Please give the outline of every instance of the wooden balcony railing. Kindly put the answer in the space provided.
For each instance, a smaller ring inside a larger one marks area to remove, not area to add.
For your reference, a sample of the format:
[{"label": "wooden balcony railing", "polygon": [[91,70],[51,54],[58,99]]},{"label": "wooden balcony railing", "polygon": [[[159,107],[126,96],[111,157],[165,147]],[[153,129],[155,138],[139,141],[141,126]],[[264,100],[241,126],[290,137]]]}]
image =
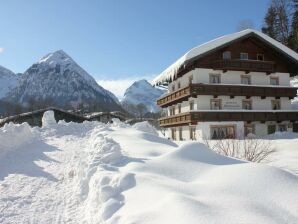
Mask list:
[{"label": "wooden balcony railing", "polygon": [[159,119],[160,125],[161,127],[165,127],[180,126],[192,124],[197,124],[197,122],[212,121],[242,121],[249,122],[258,121],[262,122],[269,121],[275,121],[279,122],[284,121],[292,121],[290,122],[298,121],[298,111],[263,111],[265,112],[259,111],[230,111],[219,110],[215,111],[195,111],[176,115]]},{"label": "wooden balcony railing", "polygon": [[213,84],[192,84],[187,87],[178,90],[174,92],[161,97],[157,101],[157,105],[161,107],[166,107],[186,100],[190,97],[195,97],[199,95],[211,95],[218,96],[223,95],[232,97],[239,96],[244,96],[248,97],[257,96],[264,98],[267,97],[289,97],[290,99],[294,98],[297,94],[297,88],[292,87],[266,86],[235,85]]},{"label": "wooden balcony railing", "polygon": [[229,70],[233,70],[251,72],[265,72],[269,74],[274,72],[275,70],[275,63],[271,61],[265,61],[251,60],[231,59],[225,59],[227,60],[222,59],[222,60],[213,61],[212,66],[214,69]]}]

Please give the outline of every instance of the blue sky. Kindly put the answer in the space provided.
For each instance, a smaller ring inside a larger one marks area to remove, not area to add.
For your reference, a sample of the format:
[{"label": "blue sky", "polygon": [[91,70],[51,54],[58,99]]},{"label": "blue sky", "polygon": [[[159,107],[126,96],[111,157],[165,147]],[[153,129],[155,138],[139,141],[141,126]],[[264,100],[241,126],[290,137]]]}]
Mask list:
[{"label": "blue sky", "polygon": [[98,80],[104,80],[106,86],[114,83],[105,81],[133,80],[144,77],[150,78],[159,73],[190,49],[199,44],[222,35],[235,32],[240,21],[248,19],[253,21],[256,29],[260,29],[270,0],[252,0],[248,1],[240,0],[210,0],[206,1],[192,0],[83,0],[52,0],[48,1],[36,0],[0,0],[0,65],[10,69],[15,72],[24,72],[29,66],[47,53],[62,49],[67,53],[90,74]]}]

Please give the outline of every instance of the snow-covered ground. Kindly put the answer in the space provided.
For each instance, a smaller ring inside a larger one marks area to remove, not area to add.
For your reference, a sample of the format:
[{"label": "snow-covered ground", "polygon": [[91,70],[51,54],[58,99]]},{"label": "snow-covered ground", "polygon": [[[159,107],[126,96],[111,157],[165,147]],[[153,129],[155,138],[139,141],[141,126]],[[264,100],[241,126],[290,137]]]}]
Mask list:
[{"label": "snow-covered ground", "polygon": [[[27,124],[17,125],[9,124],[0,129],[0,223],[135,223],[139,224],[146,223],[154,224],[175,223],[271,223],[298,223],[298,178],[297,174],[298,154],[298,136],[286,136],[274,141],[278,151],[271,159],[270,165],[250,163],[221,156],[211,151],[201,143],[186,143],[179,146],[172,142],[158,136],[155,130],[145,124],[130,126],[116,121],[112,124],[104,124],[96,122],[85,122],[81,124],[61,122],[57,125],[53,120],[52,115],[49,111],[43,122],[43,128],[30,128]],[[291,172],[288,172],[273,166],[284,167]]]}]

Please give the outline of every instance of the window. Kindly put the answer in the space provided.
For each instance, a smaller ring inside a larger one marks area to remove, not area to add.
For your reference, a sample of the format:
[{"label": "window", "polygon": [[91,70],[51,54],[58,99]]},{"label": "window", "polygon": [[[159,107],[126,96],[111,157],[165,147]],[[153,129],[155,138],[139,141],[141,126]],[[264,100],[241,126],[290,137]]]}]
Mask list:
[{"label": "window", "polygon": [[178,104],[178,113],[181,113],[181,104]]},{"label": "window", "polygon": [[170,116],[173,115],[175,115],[175,107],[173,106],[174,107],[170,107]]},{"label": "window", "polygon": [[279,85],[279,78],[277,77],[270,77],[270,85]]},{"label": "window", "polygon": [[220,75],[218,74],[210,74],[209,77],[209,82],[212,83],[220,83],[221,82],[220,77]]},{"label": "window", "polygon": [[189,78],[189,84],[192,84],[193,79],[193,75],[192,74]]},{"label": "window", "polygon": [[210,102],[210,109],[213,110],[220,110],[221,108],[221,100],[219,99],[211,99]]},{"label": "window", "polygon": [[174,128],[171,129],[171,134],[172,140],[176,140],[176,129]]},{"label": "window", "polygon": [[228,59],[226,60],[231,59],[231,52],[230,51],[226,51],[224,52],[223,53],[223,59]]},{"label": "window", "polygon": [[193,110],[194,108],[194,102],[192,101],[189,102],[190,110]]},{"label": "window", "polygon": [[211,139],[222,139],[231,138],[229,139],[235,138],[235,126],[211,126],[210,131],[211,129]]},{"label": "window", "polygon": [[268,134],[272,134],[276,132],[276,125],[268,125],[267,130]]},{"label": "window", "polygon": [[182,127],[179,127],[179,141],[182,141],[183,140],[182,135]]},{"label": "window", "polygon": [[280,100],[273,100],[271,101],[272,103],[272,110],[280,110],[281,108],[280,104]]},{"label": "window", "polygon": [[264,61],[264,55],[262,54],[257,54],[257,60],[262,61]]},{"label": "window", "polygon": [[251,77],[248,75],[242,75],[241,78],[241,84],[250,85],[251,83]]},{"label": "window", "polygon": [[250,126],[250,124],[246,124],[245,126],[244,124],[244,133],[245,137],[246,137],[255,133],[254,127],[255,126],[251,124]]},{"label": "window", "polygon": [[196,140],[196,128],[194,127],[190,127],[190,139],[192,140]]},{"label": "window", "polygon": [[178,89],[182,88],[181,87],[181,85],[179,81],[178,83]]},{"label": "window", "polygon": [[279,125],[278,126],[278,130],[279,132],[283,132],[287,131],[287,129],[286,125],[282,124],[281,124]]},{"label": "window", "polygon": [[242,103],[242,109],[247,110],[251,110],[252,108],[252,101],[250,100],[243,100]]},{"label": "window", "polygon": [[173,85],[172,88],[172,92],[176,91],[175,90],[175,85]]},{"label": "window", "polygon": [[248,53],[240,53],[240,59],[243,60],[248,60]]}]

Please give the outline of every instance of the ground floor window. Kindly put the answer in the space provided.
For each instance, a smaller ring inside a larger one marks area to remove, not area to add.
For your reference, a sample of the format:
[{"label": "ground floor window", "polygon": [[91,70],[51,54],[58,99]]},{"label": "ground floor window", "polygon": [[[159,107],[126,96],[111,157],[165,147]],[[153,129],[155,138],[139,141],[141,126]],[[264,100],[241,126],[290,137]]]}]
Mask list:
[{"label": "ground floor window", "polygon": [[268,125],[268,134],[272,134],[276,132],[276,125]]},{"label": "ground floor window", "polygon": [[255,134],[255,132],[254,125],[250,124],[246,124],[248,125],[244,125],[244,135],[245,137],[251,134]]},{"label": "ground floor window", "polygon": [[231,125],[232,126],[211,126],[211,139],[218,139],[231,138],[235,138],[236,134],[235,133],[235,126]]},{"label": "ground floor window", "polygon": [[171,136],[173,140],[176,140],[176,130],[177,129],[173,128],[171,130]]},{"label": "ground floor window", "polygon": [[180,127],[179,130],[179,141],[182,141],[183,140],[182,133],[182,127]]},{"label": "ground floor window", "polygon": [[196,128],[194,127],[190,127],[190,139],[192,140],[196,140]]},{"label": "ground floor window", "polygon": [[283,124],[279,125],[278,126],[278,131],[281,132],[287,131],[287,126]]}]

